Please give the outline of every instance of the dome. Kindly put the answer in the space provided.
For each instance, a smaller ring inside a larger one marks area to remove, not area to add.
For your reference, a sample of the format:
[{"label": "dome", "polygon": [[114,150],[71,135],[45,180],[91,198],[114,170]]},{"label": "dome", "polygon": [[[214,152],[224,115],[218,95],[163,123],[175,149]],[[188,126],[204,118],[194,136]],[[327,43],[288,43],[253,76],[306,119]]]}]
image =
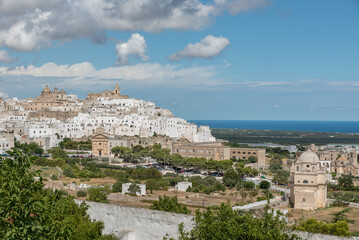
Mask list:
[{"label": "dome", "polygon": [[317,163],[319,162],[319,158],[316,153],[313,152],[309,150],[304,152],[300,155],[300,156],[298,160],[298,163]]},{"label": "dome", "polygon": [[43,94],[46,93],[51,93],[51,91],[48,87],[48,85],[46,85],[46,86],[42,92]]},{"label": "dome", "polygon": [[97,134],[105,134],[105,130],[103,128],[99,128],[94,132]]}]

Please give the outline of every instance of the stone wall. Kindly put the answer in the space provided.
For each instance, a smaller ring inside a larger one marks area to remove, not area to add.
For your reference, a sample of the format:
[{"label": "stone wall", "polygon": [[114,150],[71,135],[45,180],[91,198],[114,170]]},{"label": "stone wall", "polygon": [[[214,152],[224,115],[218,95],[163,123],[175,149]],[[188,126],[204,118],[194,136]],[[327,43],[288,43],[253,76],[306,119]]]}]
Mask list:
[{"label": "stone wall", "polygon": [[[191,228],[193,216],[146,209],[121,206],[91,202],[86,202],[89,206],[88,213],[92,219],[104,222],[105,227],[103,233],[104,234],[110,234],[112,233],[124,240],[156,240],[162,239],[167,234],[172,237],[176,237],[178,234],[178,225],[183,222],[186,230]],[[79,203],[81,201],[75,200]]]}]

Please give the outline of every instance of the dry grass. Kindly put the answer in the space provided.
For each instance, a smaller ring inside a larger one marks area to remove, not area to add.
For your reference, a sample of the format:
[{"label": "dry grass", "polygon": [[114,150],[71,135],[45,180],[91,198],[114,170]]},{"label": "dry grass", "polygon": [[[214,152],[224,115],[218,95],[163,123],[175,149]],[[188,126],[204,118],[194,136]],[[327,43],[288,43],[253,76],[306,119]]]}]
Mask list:
[{"label": "dry grass", "polygon": [[[310,218],[316,218],[316,219],[321,221],[330,222],[332,221],[334,216],[332,215],[341,211],[348,207],[331,207],[329,208],[324,208],[313,211],[311,211],[291,210],[290,213],[291,217],[288,219],[293,223],[295,218],[296,219],[300,222],[304,221]],[[355,220],[354,224],[349,224],[349,230],[352,232],[359,232],[359,209],[355,208],[351,208],[351,210],[345,214],[350,220]]]},{"label": "dry grass", "polygon": [[[163,196],[165,195],[171,197],[177,196],[179,202],[185,205],[194,213],[195,210],[210,206],[217,206],[223,203],[230,203],[232,206],[238,204],[242,203],[242,199],[238,191],[232,190],[227,190],[225,194],[217,193],[209,195],[203,193],[183,192],[174,191],[170,189],[169,191],[153,191],[152,195],[148,190],[146,196],[141,196],[135,197],[133,196],[123,195],[120,193],[111,193],[108,197],[111,203],[119,205],[126,206],[148,208],[151,206],[153,201],[158,200],[159,196]],[[249,196],[243,200],[246,202],[250,202],[251,200]],[[255,197],[253,197],[253,201],[256,201],[257,197],[263,194],[259,194]]]},{"label": "dry grass", "polygon": [[117,181],[114,179],[109,177],[103,178],[96,178],[88,179],[84,180],[75,178],[70,178],[63,176],[58,180],[61,180],[64,184],[68,184],[74,182],[78,185],[82,183],[82,184],[93,185],[111,185],[115,183]]}]

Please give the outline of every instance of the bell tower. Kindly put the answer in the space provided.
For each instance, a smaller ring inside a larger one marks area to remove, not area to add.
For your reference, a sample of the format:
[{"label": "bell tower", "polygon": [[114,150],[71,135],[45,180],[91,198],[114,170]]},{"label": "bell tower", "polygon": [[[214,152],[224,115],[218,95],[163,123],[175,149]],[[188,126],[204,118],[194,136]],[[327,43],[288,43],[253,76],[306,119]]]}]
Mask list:
[{"label": "bell tower", "polygon": [[116,82],[116,85],[114,89],[114,94],[116,95],[120,95],[120,88],[118,84]]}]

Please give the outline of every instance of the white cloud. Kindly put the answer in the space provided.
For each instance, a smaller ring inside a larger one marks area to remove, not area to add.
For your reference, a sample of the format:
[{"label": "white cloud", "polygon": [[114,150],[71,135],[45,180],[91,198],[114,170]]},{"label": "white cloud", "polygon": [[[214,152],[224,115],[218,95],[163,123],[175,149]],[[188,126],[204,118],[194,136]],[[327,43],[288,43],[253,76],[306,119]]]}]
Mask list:
[{"label": "white cloud", "polygon": [[116,46],[117,55],[118,59],[117,64],[119,65],[123,65],[128,64],[128,57],[130,56],[139,57],[144,61],[148,61],[149,57],[145,55],[145,54],[147,47],[144,37],[137,33],[133,34],[132,34],[130,38],[127,42],[119,43]]},{"label": "white cloud", "polygon": [[5,64],[9,64],[13,63],[17,61],[17,59],[13,58],[9,55],[7,51],[3,50],[0,50],[0,62]]},{"label": "white cloud", "polygon": [[[11,79],[16,78],[18,81],[27,77],[35,78],[39,84],[43,84],[47,82],[49,78],[56,78],[58,82],[62,83],[64,87],[66,86],[71,87],[84,88],[89,85],[113,84],[114,81],[122,80],[130,84],[138,84],[142,85],[149,84],[153,84],[188,87],[196,85],[214,85],[219,83],[214,78],[217,73],[213,67],[199,67],[195,66],[184,68],[172,65],[163,65],[156,63],[144,63],[128,66],[119,66],[100,69],[95,69],[91,63],[85,62],[72,65],[58,65],[54,63],[47,63],[39,67],[32,66],[21,66],[13,68],[5,67],[0,67],[0,75],[4,79]],[[22,84],[33,84],[33,82],[22,81]]]},{"label": "white cloud", "polygon": [[51,45],[54,40],[62,42],[80,38],[87,38],[97,43],[106,43],[106,30],[127,31],[141,31],[156,32],[168,29],[178,29],[182,30],[199,29],[209,25],[214,17],[220,13],[228,10],[233,14],[268,5],[268,0],[224,0],[212,2],[203,2],[196,0],[80,0],[0,0],[0,46],[6,46],[17,51],[34,51]]},{"label": "white cloud", "polygon": [[221,36],[220,37],[216,37],[211,35],[208,35],[199,42],[194,44],[190,43],[188,44],[184,50],[179,51],[175,54],[171,55],[170,58],[172,60],[179,60],[185,57],[188,58],[211,58],[220,54],[230,43],[228,39]]}]

